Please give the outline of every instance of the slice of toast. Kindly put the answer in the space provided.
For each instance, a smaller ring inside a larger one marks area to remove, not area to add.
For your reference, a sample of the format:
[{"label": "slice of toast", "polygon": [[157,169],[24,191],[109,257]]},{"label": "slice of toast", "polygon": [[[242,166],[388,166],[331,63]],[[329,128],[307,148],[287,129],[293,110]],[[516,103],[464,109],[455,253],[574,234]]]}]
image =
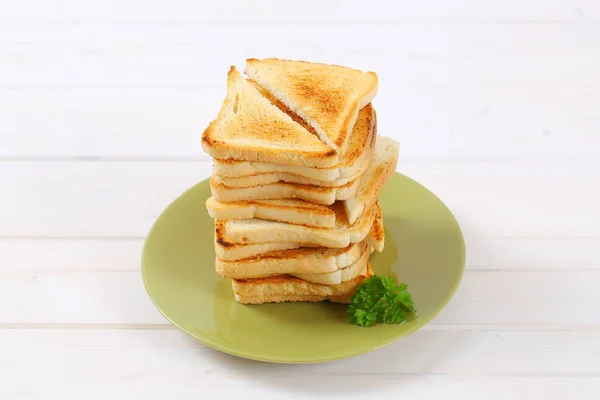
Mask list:
[{"label": "slice of toast", "polygon": [[215,219],[226,220],[235,220],[256,218],[324,228],[330,228],[335,227],[336,215],[333,209],[329,206],[322,205],[295,199],[263,200],[237,202],[235,203],[220,203],[213,197],[209,197],[206,202],[206,207],[211,217]]},{"label": "slice of toast", "polygon": [[[279,171],[281,172],[255,174],[247,176],[226,178],[215,174],[212,176],[215,182],[231,188],[244,188],[267,185],[279,182],[284,182],[305,185],[310,185],[322,187],[338,187],[343,186],[359,178],[364,171],[360,170],[359,175],[345,178],[340,178],[330,181],[321,181],[287,172]],[[372,157],[364,162],[367,169]]]},{"label": "slice of toast", "polygon": [[349,147],[338,166],[331,168],[314,168],[297,166],[229,160],[214,159],[214,173],[215,181],[232,187],[247,187],[267,184],[280,181],[321,186],[341,186],[361,176],[373,161],[376,138],[376,112],[370,104],[361,110],[350,139]]},{"label": "slice of toast", "polygon": [[258,219],[238,220],[215,220],[215,230],[222,239],[221,243],[244,244],[252,244],[278,242],[293,242],[333,248],[346,248],[349,244],[359,242],[365,239],[369,233],[372,225],[376,218],[377,214],[381,214],[381,210],[378,204],[366,212],[353,224],[349,224],[344,211],[340,203],[335,203],[339,205],[333,209],[336,213],[336,226],[332,228],[319,228]]},{"label": "slice of toast", "polygon": [[329,273],[298,273],[296,272],[288,274],[306,281],[326,285],[335,285],[355,279],[360,273],[364,271],[368,263],[371,252],[370,246],[367,245],[360,257],[356,262],[349,266]]},{"label": "slice of toast", "polygon": [[218,116],[202,134],[202,148],[214,158],[273,163],[313,167],[331,167],[339,164],[339,153],[324,143],[261,95],[233,66],[228,73],[227,86],[227,94]]},{"label": "slice of toast", "polygon": [[[296,249],[303,247],[319,247],[296,242],[278,242],[251,244],[238,244],[227,241],[223,234],[222,230],[215,229],[215,252],[218,258],[225,261],[233,261],[245,259],[262,255],[266,253],[283,250]],[[385,241],[385,235],[382,216],[378,215],[374,220],[368,235],[365,239],[370,246],[377,252],[383,252]]]},{"label": "slice of toast", "polygon": [[323,142],[343,154],[348,146],[349,138],[358,116],[359,110],[368,104],[376,95],[378,88],[378,79],[375,73],[362,71],[341,66],[271,58],[261,60],[248,58],[244,71],[250,77],[314,129]]},{"label": "slice of toast", "polygon": [[354,243],[342,249],[318,247],[302,247],[295,249],[270,252],[257,256],[235,261],[225,261],[216,257],[215,264],[216,272],[223,277],[238,279],[257,278],[291,273],[322,274],[331,273],[349,267],[357,262],[366,250],[370,248],[366,241]]},{"label": "slice of toast", "polygon": [[344,206],[349,221],[352,223],[357,220],[364,211],[371,209],[377,200],[387,181],[394,172],[397,166],[399,151],[399,144],[391,138],[380,136],[378,139],[375,151],[375,161],[365,173],[361,179],[360,187],[356,195],[344,200]]},{"label": "slice of toast", "polygon": [[331,205],[337,200],[345,200],[355,196],[358,192],[362,177],[354,180],[342,186],[336,187],[326,187],[311,185],[306,185],[284,182],[277,182],[265,185],[250,187],[229,187],[215,181],[214,176],[212,176],[209,181],[212,194],[215,199],[220,202],[227,203],[271,199],[292,199],[297,198],[318,204],[327,205]]},{"label": "slice of toast", "polygon": [[339,303],[350,303],[351,299],[357,288],[369,277],[373,275],[371,267],[367,264],[365,270],[352,280],[335,285],[323,285],[305,281],[296,277],[285,275],[275,277],[239,280],[233,279],[232,286],[236,301],[243,304],[255,304],[289,302],[314,302],[327,301]]}]

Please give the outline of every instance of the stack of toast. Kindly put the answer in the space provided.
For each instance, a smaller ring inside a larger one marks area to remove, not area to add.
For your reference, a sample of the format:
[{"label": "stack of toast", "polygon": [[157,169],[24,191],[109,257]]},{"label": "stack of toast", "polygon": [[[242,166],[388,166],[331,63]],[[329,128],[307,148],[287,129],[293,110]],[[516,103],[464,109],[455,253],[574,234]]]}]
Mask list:
[{"label": "stack of toast", "polygon": [[248,59],[244,69],[247,79],[233,66],[228,73],[226,96],[219,114],[202,135],[202,149],[213,157],[214,170],[210,180],[212,196],[205,202],[208,212],[215,221],[216,273],[231,279],[236,301],[246,304],[292,301],[326,301],[348,303],[358,286],[373,273],[369,265],[371,251],[382,252],[384,245],[383,217],[378,201],[379,194],[396,167],[399,145],[391,139],[377,134],[376,114],[371,102],[377,93],[378,81],[376,74],[339,66],[278,59]]}]

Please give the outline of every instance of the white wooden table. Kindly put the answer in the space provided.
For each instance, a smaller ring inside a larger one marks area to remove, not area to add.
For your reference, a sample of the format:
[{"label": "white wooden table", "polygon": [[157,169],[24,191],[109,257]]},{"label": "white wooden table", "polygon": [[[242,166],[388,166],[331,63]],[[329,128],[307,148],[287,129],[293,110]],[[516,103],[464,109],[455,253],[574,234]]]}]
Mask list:
[{"label": "white wooden table", "polygon": [[[600,2],[596,0],[331,1],[275,2],[262,0],[217,2],[149,1],[0,1],[0,399],[104,399],[114,396],[127,399],[300,398],[310,396],[435,399],[600,399]],[[148,229],[164,208],[183,191],[211,173],[211,163],[198,142],[202,130],[215,115],[223,98],[226,70],[231,64],[242,65],[245,58],[273,56],[339,63],[378,72],[381,88],[375,101],[381,134],[396,137],[403,145],[398,170],[431,188],[454,211],[465,233],[468,260],[463,282],[451,303],[432,323],[407,339],[367,355],[335,363],[303,366],[270,365],[231,357],[207,348],[171,327],[147,299],[140,276],[140,252]]]}]

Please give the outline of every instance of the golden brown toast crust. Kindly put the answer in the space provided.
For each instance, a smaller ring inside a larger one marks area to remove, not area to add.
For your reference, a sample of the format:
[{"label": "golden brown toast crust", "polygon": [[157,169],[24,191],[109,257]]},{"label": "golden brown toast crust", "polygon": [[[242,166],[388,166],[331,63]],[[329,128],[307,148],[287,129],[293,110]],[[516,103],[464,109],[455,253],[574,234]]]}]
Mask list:
[{"label": "golden brown toast crust", "polygon": [[243,78],[233,66],[228,73],[228,92],[218,117],[215,121],[211,122],[202,135],[202,145],[204,150],[215,158],[270,162],[294,165],[318,167],[328,167],[336,165],[340,160],[337,151],[326,145],[283,112],[272,105]]},{"label": "golden brown toast crust", "polygon": [[344,200],[356,195],[361,181],[360,177],[338,187],[324,187],[313,185],[308,185],[286,182],[277,182],[265,185],[246,188],[244,187],[229,187],[221,183],[215,181],[213,176],[209,180],[212,195],[217,201],[225,203],[231,203],[239,201],[248,201],[270,199],[292,199],[296,198],[319,204],[326,205],[332,204],[337,200]]},{"label": "golden brown toast crust", "polygon": [[292,109],[310,125],[314,127],[321,140],[343,153],[347,147],[349,135],[358,115],[358,111],[376,95],[378,82],[377,75],[372,72],[365,72],[337,65],[331,65],[301,61],[270,58],[261,60],[253,59],[248,59],[244,70],[251,78],[255,80],[275,97]]},{"label": "golden brown toast crust", "polygon": [[307,185],[313,185],[323,187],[339,187],[361,177],[364,172],[368,169],[373,160],[374,156],[375,133],[374,110],[369,104],[360,113],[352,134],[348,148],[341,161],[339,168],[352,169],[354,173],[352,175],[334,180],[320,180],[303,176],[296,173],[292,169],[284,170],[276,167],[276,171],[263,173],[252,173],[239,176],[228,176],[220,175],[215,168],[213,176],[214,181],[229,187],[250,187],[270,184],[278,182],[286,182]]},{"label": "golden brown toast crust", "polygon": [[228,184],[226,179],[236,179],[248,177],[253,177],[284,172],[288,175],[295,175],[319,182],[328,182],[343,179],[354,179],[364,173],[374,158],[374,149],[377,130],[377,121],[375,109],[369,104],[361,110],[349,141],[348,149],[342,156],[338,165],[331,168],[323,168],[301,167],[277,164],[262,163],[234,160],[224,160],[216,159],[214,163],[215,174],[222,178],[224,184]]},{"label": "golden brown toast crust", "polygon": [[364,211],[370,209],[376,201],[387,182],[389,178],[394,172],[397,167],[399,146],[395,141],[387,137],[380,136],[377,143],[375,152],[376,158],[372,166],[361,179],[361,184],[356,196],[348,199],[344,202],[346,213],[349,217],[350,221],[357,219]]},{"label": "golden brown toast crust", "polygon": [[275,277],[239,280],[232,279],[232,286],[236,300],[240,303],[245,304],[261,304],[266,303],[307,301],[314,302],[326,301],[344,303],[350,303],[352,297],[358,286],[364,282],[367,278],[374,274],[371,268],[368,264],[364,274],[357,276],[354,280],[335,285],[323,285],[304,281],[296,277],[285,275]]},{"label": "golden brown toast crust", "polygon": [[353,224],[349,224],[341,203],[336,203],[337,207],[333,208],[337,216],[335,228],[322,228],[256,219],[240,220],[215,220],[215,236],[218,244],[224,247],[231,247],[235,245],[285,242],[294,242],[334,248],[345,248],[351,243],[361,242],[368,236],[372,225],[380,211],[379,205],[364,213],[362,217]]},{"label": "golden brown toast crust", "polygon": [[351,245],[346,248],[339,249],[320,247],[301,247],[296,249],[273,251],[256,256],[234,261],[225,261],[216,257],[215,262],[216,273],[223,277],[238,279],[258,278],[283,274],[328,274],[351,267],[361,260],[363,268],[366,261],[361,259],[366,253],[370,253],[370,246],[365,241]]},{"label": "golden brown toast crust", "polygon": [[314,128],[309,125],[301,118],[283,103],[276,98],[272,95],[255,81],[251,79],[248,79],[248,82],[253,85],[253,87],[275,106],[288,115],[297,123],[303,127],[318,138],[318,134]]},{"label": "golden brown toast crust", "polygon": [[278,251],[268,252],[261,255],[240,260],[238,262],[259,262],[266,259],[282,259],[304,257],[323,257],[336,256],[348,252],[353,246],[363,246],[363,242],[351,244],[345,248],[308,247],[302,247],[295,249],[291,249]]},{"label": "golden brown toast crust", "polygon": [[368,240],[369,244],[373,247],[376,252],[382,252],[384,247],[385,241],[385,233],[383,221],[383,217],[379,206],[379,202],[377,200],[376,204],[378,209],[373,222],[368,236]]}]

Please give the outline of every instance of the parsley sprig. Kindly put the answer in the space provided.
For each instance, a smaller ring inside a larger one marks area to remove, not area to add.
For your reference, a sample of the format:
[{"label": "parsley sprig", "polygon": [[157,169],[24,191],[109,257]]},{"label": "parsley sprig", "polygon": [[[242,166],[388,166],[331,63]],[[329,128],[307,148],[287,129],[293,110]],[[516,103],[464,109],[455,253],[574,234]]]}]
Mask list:
[{"label": "parsley sprig", "polygon": [[366,327],[372,326],[379,323],[394,324],[398,324],[406,320],[407,314],[415,314],[415,309],[414,304],[405,284],[396,285],[394,278],[390,276],[381,276],[375,275],[365,280],[363,284],[358,287],[352,298],[348,312],[351,323]]}]

